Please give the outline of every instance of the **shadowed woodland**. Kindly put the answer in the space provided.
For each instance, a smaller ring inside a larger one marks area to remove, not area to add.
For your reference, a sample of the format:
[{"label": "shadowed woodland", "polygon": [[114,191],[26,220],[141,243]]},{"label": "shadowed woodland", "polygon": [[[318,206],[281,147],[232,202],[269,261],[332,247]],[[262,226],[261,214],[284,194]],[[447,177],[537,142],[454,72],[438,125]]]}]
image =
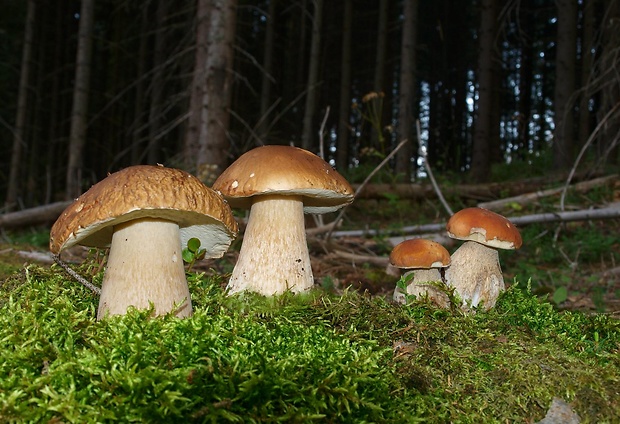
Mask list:
[{"label": "shadowed woodland", "polygon": [[618,166],[617,77],[618,2],[600,0],[587,2],[531,0],[501,2],[492,0],[419,2],[390,0],[326,2],[322,0],[245,2],[232,0],[187,2],[181,7],[162,1],[6,1],[0,23],[4,39],[0,53],[0,91],[4,94],[0,112],[0,144],[3,175],[0,193],[7,211],[71,199],[111,172],[136,163],[159,163],[188,170],[209,184],[239,154],[261,144],[293,144],[321,154],[354,182],[367,173],[403,139],[409,140],[384,169],[399,183],[425,179],[424,155],[439,175],[449,175],[453,182],[487,182],[494,179],[493,166],[517,162],[555,172],[569,172],[582,149],[589,162],[578,169],[592,175]]}]

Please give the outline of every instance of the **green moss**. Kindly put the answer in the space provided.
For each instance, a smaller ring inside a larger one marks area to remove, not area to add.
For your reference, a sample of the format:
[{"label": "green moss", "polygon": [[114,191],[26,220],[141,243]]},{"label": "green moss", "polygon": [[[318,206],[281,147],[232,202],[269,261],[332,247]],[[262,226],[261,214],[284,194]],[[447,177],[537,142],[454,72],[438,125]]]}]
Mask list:
[{"label": "green moss", "polygon": [[67,278],[56,268],[29,267],[3,284],[0,296],[0,422],[42,422],[50,421],[81,422],[462,422],[532,421],[541,419],[554,395],[569,400],[585,422],[612,422],[619,414],[620,336],[618,322],[607,316],[558,312],[516,284],[501,297],[495,310],[465,316],[456,311],[437,310],[422,302],[403,307],[375,297],[349,292],[336,296],[317,291],[302,295],[267,298],[252,294],[226,297],[222,289],[224,278],[191,274],[189,281],[196,313],[184,321],[171,317],[150,318],[150,311],[131,310],[126,316],[96,322],[97,297]]}]

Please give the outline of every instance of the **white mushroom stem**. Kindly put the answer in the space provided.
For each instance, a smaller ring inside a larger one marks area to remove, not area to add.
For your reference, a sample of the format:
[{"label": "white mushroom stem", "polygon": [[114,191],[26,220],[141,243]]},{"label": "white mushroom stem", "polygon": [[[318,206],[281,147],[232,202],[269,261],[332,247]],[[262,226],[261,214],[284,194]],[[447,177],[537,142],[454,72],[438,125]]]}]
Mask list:
[{"label": "white mushroom stem", "polygon": [[505,290],[505,286],[501,269],[497,250],[472,241],[466,241],[451,255],[451,264],[447,269],[445,273],[446,284],[455,288],[455,292],[460,296],[464,303],[463,307],[476,307],[482,302],[484,309],[488,310],[494,306],[500,293]]},{"label": "white mushroom stem", "polygon": [[[440,271],[438,268],[432,268],[428,269],[413,269],[409,270],[403,274],[403,279],[411,275],[412,276],[407,285],[406,290],[406,294],[415,296],[416,298],[420,297],[427,296],[439,306],[444,308],[448,308],[450,303],[447,295],[432,284],[430,282],[443,282]],[[405,304],[406,300],[405,294],[397,287],[392,295],[395,302]]]},{"label": "white mushroom stem", "polygon": [[287,291],[300,292],[310,289],[314,282],[306,239],[303,206],[301,196],[278,195],[262,195],[253,202],[238,259],[228,285],[229,292],[234,293],[246,290],[269,296]]},{"label": "white mushroom stem", "polygon": [[192,315],[191,301],[182,258],[182,250],[178,225],[170,221],[158,219],[143,218],[131,221],[115,226],[110,249],[107,268],[104,275],[97,319],[101,319],[108,315],[121,315],[126,313],[128,307],[133,306],[139,309],[147,309],[153,303],[156,316],[173,311],[178,318]]}]

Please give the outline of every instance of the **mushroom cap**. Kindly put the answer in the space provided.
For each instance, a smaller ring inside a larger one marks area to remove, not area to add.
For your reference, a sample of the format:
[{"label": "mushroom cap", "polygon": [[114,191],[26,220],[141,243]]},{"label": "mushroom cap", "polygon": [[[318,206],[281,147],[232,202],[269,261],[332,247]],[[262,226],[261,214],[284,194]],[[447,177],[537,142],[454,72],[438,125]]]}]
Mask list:
[{"label": "mushroom cap", "polygon": [[463,209],[454,214],[449,220],[446,227],[449,236],[456,239],[468,241],[474,241],[490,247],[502,249],[517,249],[521,247],[522,243],[522,239],[520,234],[516,227],[506,218],[494,212],[481,208],[473,207]]},{"label": "mushroom cap", "polygon": [[451,261],[450,255],[446,248],[434,241],[425,239],[416,238],[403,241],[394,247],[389,257],[391,265],[403,269],[420,269],[441,268],[449,266]]},{"label": "mushroom cap", "polygon": [[196,177],[184,171],[161,166],[139,165],[129,167],[109,175],[86,191],[64,210],[52,227],[50,234],[50,251],[55,254],[77,244],[93,247],[108,247],[111,243],[114,225],[140,218],[154,218],[172,221],[179,225],[182,247],[191,238],[198,238],[208,257],[222,257],[239,230],[230,208],[220,195],[206,186]]},{"label": "mushroom cap", "polygon": [[269,194],[302,196],[305,213],[324,213],[334,211],[352,202],[354,197],[353,189],[347,181],[325,161],[309,151],[296,147],[281,145],[267,145],[250,150],[241,156],[226,169],[213,184],[213,189],[219,191],[227,200],[232,207],[249,208],[254,196]]}]

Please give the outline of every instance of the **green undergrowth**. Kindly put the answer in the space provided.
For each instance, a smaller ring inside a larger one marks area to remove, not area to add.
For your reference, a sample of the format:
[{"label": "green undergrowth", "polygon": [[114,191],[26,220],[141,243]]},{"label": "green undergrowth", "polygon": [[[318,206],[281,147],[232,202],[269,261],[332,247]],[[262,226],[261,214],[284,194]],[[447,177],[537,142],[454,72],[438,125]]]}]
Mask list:
[{"label": "green undergrowth", "polygon": [[620,326],[609,316],[556,311],[516,283],[502,295],[494,311],[465,316],[458,312],[439,310],[423,302],[397,306],[381,298],[347,291],[341,296],[316,291],[303,295],[287,294],[272,298],[250,295],[227,297],[221,288],[222,278],[190,273],[189,280],[195,312],[191,318],[151,317],[149,311],[132,310],[125,316],[95,321],[97,297],[65,276],[59,269],[30,266],[1,283],[0,294],[0,422],[356,422],[471,422],[532,422],[541,419],[554,396],[569,401],[584,422],[611,423],[620,415]]}]

